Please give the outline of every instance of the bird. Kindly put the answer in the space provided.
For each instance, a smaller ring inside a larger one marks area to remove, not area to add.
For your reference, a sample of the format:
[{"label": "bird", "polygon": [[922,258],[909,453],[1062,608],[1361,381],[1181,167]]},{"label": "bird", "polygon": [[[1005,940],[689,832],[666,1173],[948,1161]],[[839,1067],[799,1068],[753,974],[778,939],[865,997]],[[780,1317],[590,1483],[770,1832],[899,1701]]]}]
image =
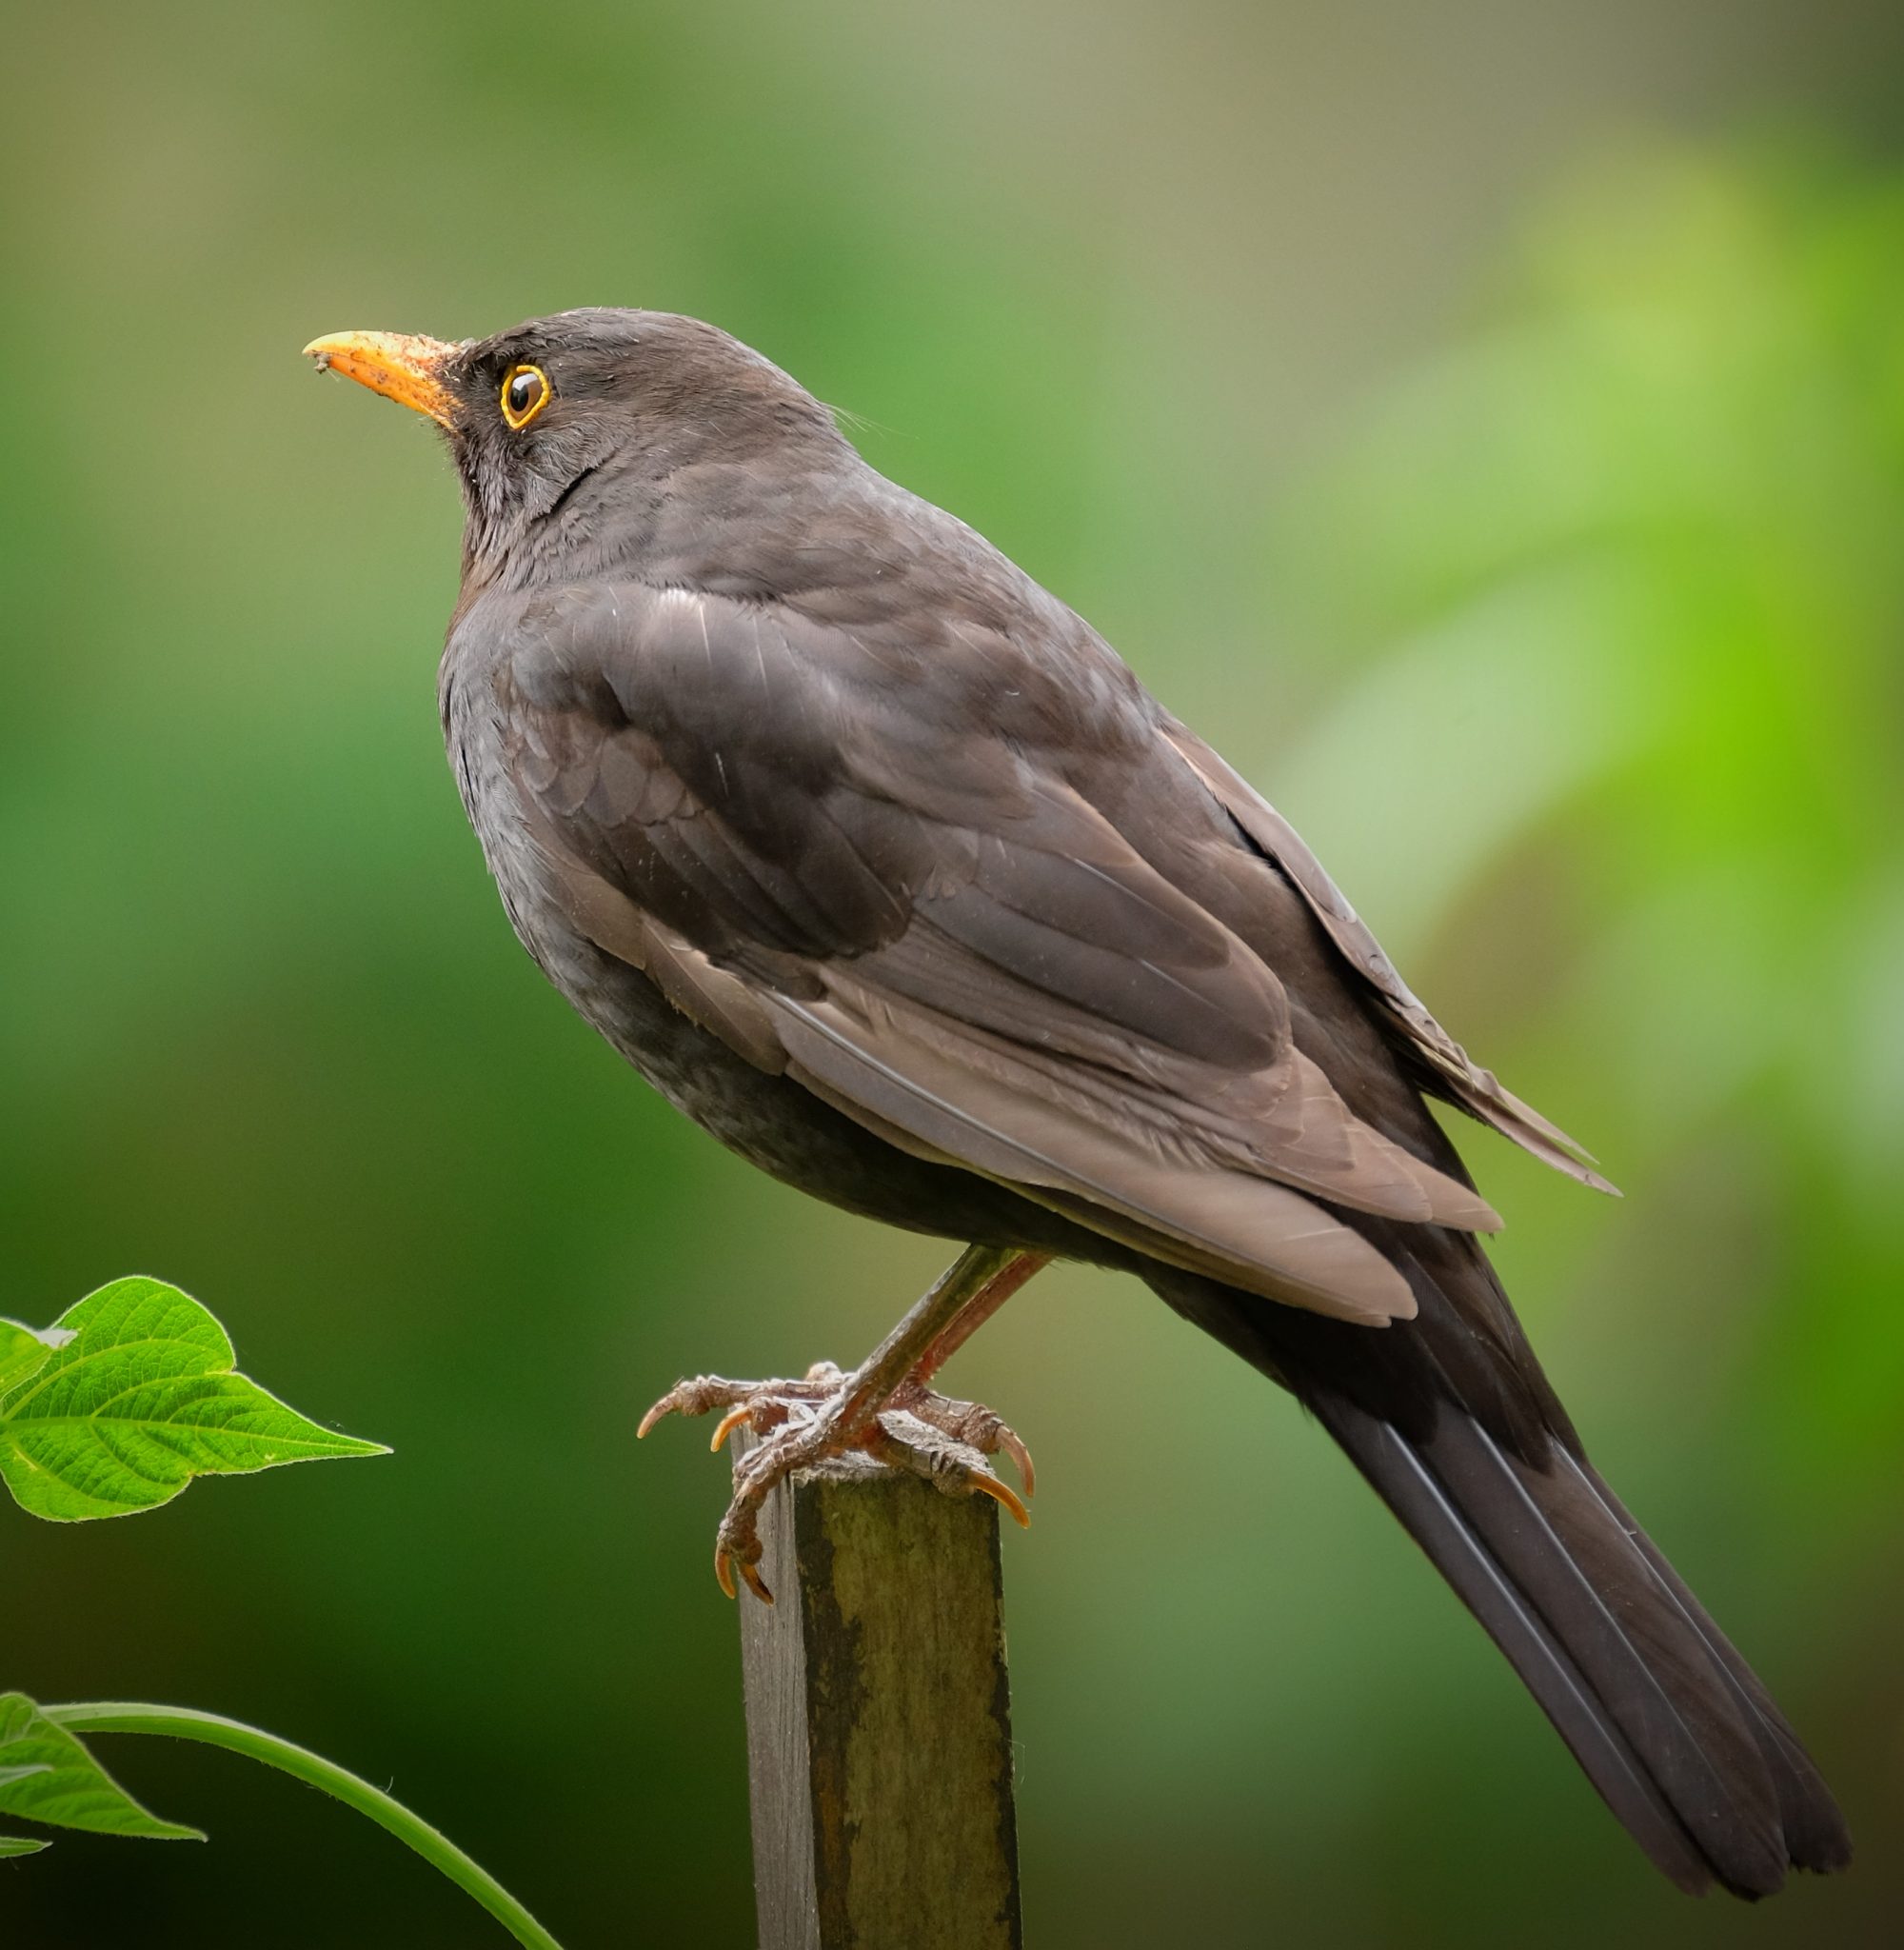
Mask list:
[{"label": "bird", "polygon": [[684,1379],[645,1418],[716,1412],[757,1432],[717,1536],[716,1573],[768,1602],[756,1524],[767,1491],[794,1468],[852,1448],[1025,1514],[991,1462],[1008,1454],[1031,1492],[1026,1446],[992,1410],[933,1389],[942,1363],[1000,1304],[1054,1259],[1125,1272],[1292,1395],[1339,1446],[1491,1636],[1620,1823],[1679,1888],[1756,1898],[1850,1861],[1848,1828],[1815,1764],[1761,1682],[1598,1474],[1530,1346],[1479,1240],[1500,1224],[1428,1103],[1448,1103],[1583,1184],[1611,1190],[1581,1148],[1470,1058],[1421,1003],[1296,830],[1216,749],[1168,712],[1089,624],[970,527],[875,471],[827,407],[766,358],[708,323],[658,310],[568,310],[473,341],[348,331],[306,347],[316,363],[428,417],[446,435],[465,501],[462,578],[438,672],[442,723],[459,791],[515,933],[556,988],[663,1096],[753,1165],[848,1212],[960,1244],[955,1263],[862,1364],[777,1383]]}]

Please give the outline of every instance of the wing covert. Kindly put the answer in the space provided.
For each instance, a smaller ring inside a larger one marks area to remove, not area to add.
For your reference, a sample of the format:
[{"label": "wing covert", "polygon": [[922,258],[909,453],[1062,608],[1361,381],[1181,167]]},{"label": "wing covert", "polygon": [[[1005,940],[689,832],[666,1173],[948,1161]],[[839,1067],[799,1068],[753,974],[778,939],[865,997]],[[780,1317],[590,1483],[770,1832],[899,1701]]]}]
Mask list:
[{"label": "wing covert", "polygon": [[[526,605],[516,651],[497,682],[506,747],[534,840],[574,922],[598,945],[643,969],[687,1013],[763,1067],[783,1071],[873,1130],[923,1154],[1001,1179],[1143,1249],[1300,1304],[1370,1322],[1413,1313],[1406,1281],[1328,1204],[1472,1229],[1499,1224],[1479,1196],[1357,1119],[1290,1038],[1288,1001],[1275,974],[1243,942],[1144,860],[1065,777],[1063,712],[1053,714],[1048,743],[996,734],[970,672],[929,667],[908,647],[815,622],[784,607],[623,585],[558,591]],[[985,679],[996,684],[1008,647],[985,646]],[[921,721],[937,726],[936,749],[920,747]]]}]

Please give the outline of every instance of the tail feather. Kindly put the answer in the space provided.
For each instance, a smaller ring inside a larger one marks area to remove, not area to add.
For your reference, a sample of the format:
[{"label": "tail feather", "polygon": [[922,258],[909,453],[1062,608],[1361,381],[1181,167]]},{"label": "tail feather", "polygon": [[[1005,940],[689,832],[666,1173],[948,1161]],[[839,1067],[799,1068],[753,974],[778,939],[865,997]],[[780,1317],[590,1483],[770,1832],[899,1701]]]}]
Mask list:
[{"label": "tail feather", "polygon": [[1320,1397],[1311,1402],[1318,1415],[1499,1645],[1610,1806],[1664,1873],[1694,1893],[1716,1880],[1741,1897],[1761,1897],[1782,1887],[1790,1853],[1771,1761],[1741,1707],[1731,1674],[1716,1660],[1623,1526],[1591,1495],[1591,1485],[1557,1467],[1546,1477],[1507,1460],[1472,1418],[1446,1412],[1429,1440],[1418,1444],[1345,1402]]},{"label": "tail feather", "polygon": [[1152,1285],[1178,1310],[1292,1389],[1340,1445],[1499,1646],[1615,1814],[1666,1876],[1695,1894],[1716,1882],[1747,1899],[1776,1892],[1791,1865],[1823,1872],[1845,1865],[1851,1847],[1842,1818],[1808,1754],[1749,1667],[1590,1465],[1506,1310],[1485,1339],[1462,1326],[1445,1293],[1465,1266],[1457,1260],[1434,1271],[1410,1264],[1422,1308],[1418,1320],[1378,1332],[1283,1309],[1191,1275],[1147,1269]]},{"label": "tail feather", "polygon": [[1339,1419],[1325,1412],[1322,1420],[1505,1655],[1611,1809],[1658,1868],[1684,1890],[1697,1894],[1710,1884],[1708,1867],[1636,1750],[1603,1708],[1577,1663],[1467,1524],[1432,1471],[1394,1428],[1352,1410]]},{"label": "tail feather", "polygon": [[1817,1874],[1844,1869],[1852,1859],[1851,1841],[1841,1813],[1815,1762],[1765,1687],[1663,1555],[1642,1530],[1597,1471],[1563,1452],[1563,1465],[1577,1472],[1640,1551],[1658,1582],[1727,1676],[1763,1750],[1779,1798],[1779,1815],[1793,1865]]}]

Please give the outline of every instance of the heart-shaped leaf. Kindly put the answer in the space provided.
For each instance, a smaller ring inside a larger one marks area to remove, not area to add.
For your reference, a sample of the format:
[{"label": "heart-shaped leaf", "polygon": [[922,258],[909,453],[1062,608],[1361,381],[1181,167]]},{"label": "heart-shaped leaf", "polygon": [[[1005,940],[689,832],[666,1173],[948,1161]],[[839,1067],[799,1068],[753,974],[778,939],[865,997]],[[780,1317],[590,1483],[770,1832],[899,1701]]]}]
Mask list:
[{"label": "heart-shaped leaf", "polygon": [[[77,1737],[47,1718],[26,1695],[0,1694],[0,1814],[101,1833],[150,1838],[205,1840],[201,1831],[162,1821],[144,1808],[113,1781]],[[6,1853],[29,1853],[45,1844],[17,1841],[0,1844]]]},{"label": "heart-shaped leaf", "polygon": [[248,1473],[296,1462],[387,1453],[381,1445],[339,1434],[306,1419],[234,1370],[234,1349],[217,1320],[188,1295],[156,1279],[130,1278],[113,1282],[77,1303],[43,1337],[13,1328],[0,1343],[0,1476],[25,1510],[51,1521],[79,1521],[123,1515],[168,1502],[196,1475]]}]

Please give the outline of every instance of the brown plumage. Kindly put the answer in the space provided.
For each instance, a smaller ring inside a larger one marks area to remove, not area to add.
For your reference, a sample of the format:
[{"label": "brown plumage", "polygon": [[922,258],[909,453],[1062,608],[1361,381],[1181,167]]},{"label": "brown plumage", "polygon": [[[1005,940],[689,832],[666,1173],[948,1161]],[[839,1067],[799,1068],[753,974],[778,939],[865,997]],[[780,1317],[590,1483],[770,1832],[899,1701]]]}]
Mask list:
[{"label": "brown plumage", "polygon": [[733,1148],[815,1196],[917,1231],[1121,1267],[1298,1396],[1334,1436],[1501,1646],[1617,1816],[1674,1880],[1757,1895],[1778,1888],[1789,1866],[1837,1868],[1850,1846],[1829,1792],[1765,1691],[1589,1466],[1475,1237],[1499,1224],[1422,1101],[1439,1095],[1578,1180],[1600,1184],[1573,1143],[1473,1064],[1418,1002],[1294,831],[1214,751],[1165,713],[1089,627],[964,526],[876,475],[792,379],[709,326],[654,313],[586,310],[457,347],[357,336],[312,349],[447,428],[468,504],[464,585],[441,669],[443,717],[464,798],[518,933],[555,984],[663,1092]]}]

